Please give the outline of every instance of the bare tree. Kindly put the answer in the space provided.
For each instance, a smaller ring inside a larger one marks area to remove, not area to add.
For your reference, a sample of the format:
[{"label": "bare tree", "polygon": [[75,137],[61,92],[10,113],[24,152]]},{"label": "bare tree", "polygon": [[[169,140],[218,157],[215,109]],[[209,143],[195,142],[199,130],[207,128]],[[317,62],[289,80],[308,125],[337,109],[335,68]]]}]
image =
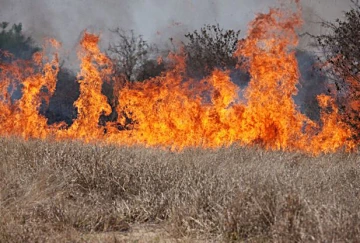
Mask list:
[{"label": "bare tree", "polygon": [[[124,85],[128,82],[143,81],[161,74],[165,69],[164,63],[158,63],[155,56],[159,54],[157,46],[148,44],[141,35],[135,35],[134,30],[127,31],[117,28],[118,29],[111,30],[117,37],[116,41],[109,46],[108,51],[108,55],[113,62],[114,74],[110,82],[104,82],[102,89],[102,92],[107,96],[108,101],[112,108],[112,113],[108,116],[102,116],[99,123],[103,124],[107,121],[115,121],[118,115],[116,109],[118,105],[118,98],[119,92]],[[127,118],[127,123],[131,124],[131,123],[135,122]],[[124,127],[118,128],[121,129],[125,129]]]},{"label": "bare tree", "polygon": [[119,76],[123,76],[126,81],[141,81],[154,76],[158,75],[164,69],[158,66],[156,61],[152,59],[151,55],[156,53],[157,49],[155,45],[151,45],[146,42],[141,35],[135,35],[134,30],[126,31],[119,28],[111,31],[118,37],[117,41],[109,46],[108,53],[110,57],[113,61],[115,69],[115,73]]}]

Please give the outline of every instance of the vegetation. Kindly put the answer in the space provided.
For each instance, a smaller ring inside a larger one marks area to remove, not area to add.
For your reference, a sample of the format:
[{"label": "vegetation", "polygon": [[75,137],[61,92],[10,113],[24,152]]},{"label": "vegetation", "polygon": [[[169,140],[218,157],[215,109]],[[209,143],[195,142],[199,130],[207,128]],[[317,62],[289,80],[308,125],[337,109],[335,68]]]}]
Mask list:
[{"label": "vegetation", "polygon": [[[58,80],[55,93],[50,99],[49,104],[41,106],[40,112],[46,116],[50,124],[57,122],[63,121],[68,124],[72,123],[72,121],[76,116],[76,110],[73,106],[74,101],[79,97],[79,86],[76,81],[76,75],[70,70],[61,66],[57,79]],[[33,39],[30,37],[25,35],[22,30],[22,24],[13,24],[11,28],[9,28],[9,23],[3,21],[0,25],[1,30],[0,35],[0,61],[10,61],[14,58],[28,60],[32,58],[33,54],[41,50],[40,48],[35,45]],[[17,98],[21,97],[20,91],[12,97]],[[11,55],[1,55],[1,52],[7,52]]]},{"label": "vegetation", "polygon": [[113,62],[115,71],[115,76],[122,77],[126,81],[142,81],[158,75],[164,70],[164,64],[157,62],[155,57],[157,50],[156,46],[148,44],[141,35],[136,36],[133,30],[127,32],[121,29],[117,28],[117,29],[111,31],[116,35],[117,39],[116,43],[110,44],[109,50],[109,55]]},{"label": "vegetation", "polygon": [[356,242],[360,237],[360,205],[358,201],[360,190],[360,154],[339,153],[313,158],[301,154],[280,152],[266,152],[261,149],[232,147],[211,151],[193,149],[178,153],[145,148],[105,147],[68,142],[25,141],[3,137],[0,141],[0,242],[126,242],[133,240],[139,242],[232,242],[236,241],[263,242]]},{"label": "vegetation", "polygon": [[[235,68],[239,60],[233,56],[238,44],[238,38],[241,31],[227,30],[221,29],[218,23],[217,25],[206,25],[200,29],[185,35],[187,40],[184,44],[184,53],[186,57],[187,71],[190,76],[203,77],[207,75],[216,68],[233,70]],[[114,64],[116,76],[120,76],[127,81],[142,81],[158,75],[165,70],[165,62],[157,62],[157,55],[161,57],[156,45],[151,45],[140,35],[135,35],[134,31],[125,31],[119,28],[112,31],[117,38],[116,42],[110,45],[108,52]]]},{"label": "vegetation", "polygon": [[187,41],[184,45],[184,48],[187,59],[188,74],[192,76],[204,77],[216,68],[223,69],[234,69],[238,63],[238,59],[233,56],[238,44],[240,31],[229,30],[225,30],[218,25],[206,25],[200,29],[200,31],[195,30],[194,32],[186,34]]},{"label": "vegetation", "polygon": [[351,125],[354,131],[353,133],[357,141],[360,141],[360,47],[360,6],[358,2],[353,0],[354,7],[350,11],[346,12],[344,20],[337,19],[335,23],[327,22],[323,22],[323,25],[330,30],[330,33],[323,35],[317,36],[317,43],[322,47],[329,76],[334,79],[338,95],[337,96],[341,111],[344,113],[344,121]]},{"label": "vegetation", "polygon": [[[112,109],[112,113],[108,116],[102,116],[100,119],[100,124],[103,124],[108,121],[115,121],[118,115],[116,109],[118,102],[117,97],[120,89],[128,82],[143,81],[159,75],[165,70],[165,63],[157,61],[159,53],[156,45],[151,45],[140,35],[136,35],[133,30],[128,31],[118,28],[110,31],[115,35],[115,42],[110,44],[108,51],[108,56],[112,61],[114,73],[112,79],[108,82],[104,82],[102,90],[103,94],[107,97],[108,101]],[[133,123],[132,122],[129,118],[129,123]]]},{"label": "vegetation", "polygon": [[[126,242],[132,240],[138,242],[308,242],[354,242],[360,240],[360,180],[359,153],[340,153],[325,155],[315,158],[298,153],[268,152],[255,148],[240,148],[235,146],[216,150],[189,149],[179,153],[154,149],[85,145],[76,142],[24,141],[14,138],[0,138],[0,242]],[[356,135],[360,139],[359,117],[360,101],[360,42],[360,6],[355,2],[354,8],[345,15],[345,20],[338,20],[334,23],[324,23],[332,32],[318,37],[318,43],[323,48],[330,78],[334,79],[338,92],[338,102],[345,121],[352,125]],[[121,82],[142,81],[160,74],[165,68],[164,62],[156,62],[157,49],[132,31],[128,32],[116,28],[114,32],[118,39],[108,50],[115,68],[113,80],[103,85],[103,91],[114,111],[109,117],[102,117],[99,121],[114,120],[116,104],[113,95]],[[198,31],[186,35],[187,41],[184,46],[188,74],[192,77],[203,78],[215,68],[233,70],[241,61],[232,56],[238,43],[239,31],[225,30],[216,25],[206,25]],[[48,118],[49,123],[64,121],[69,125],[76,116],[76,110],[72,105],[79,95],[79,87],[74,73],[62,67],[59,72],[56,90],[47,107],[40,111]],[[0,24],[0,49],[12,53],[16,58],[29,59],[39,48],[35,47],[31,38],[22,34],[22,24],[16,24],[9,28],[9,23]],[[318,83],[299,83],[313,93],[301,92],[295,98],[305,103],[301,108],[311,119],[318,120],[319,107],[315,98],[320,89],[316,84],[326,84],[323,75],[310,79]],[[299,52],[296,57],[309,61],[308,54]],[[1,55],[3,62],[8,58]]]},{"label": "vegetation", "polygon": [[22,23],[12,25],[12,27],[8,29],[9,23],[7,22],[2,22],[0,25],[0,50],[9,52],[17,58],[26,59],[30,59],[34,53],[40,50],[39,48],[35,46],[31,37],[26,37],[22,32]]}]

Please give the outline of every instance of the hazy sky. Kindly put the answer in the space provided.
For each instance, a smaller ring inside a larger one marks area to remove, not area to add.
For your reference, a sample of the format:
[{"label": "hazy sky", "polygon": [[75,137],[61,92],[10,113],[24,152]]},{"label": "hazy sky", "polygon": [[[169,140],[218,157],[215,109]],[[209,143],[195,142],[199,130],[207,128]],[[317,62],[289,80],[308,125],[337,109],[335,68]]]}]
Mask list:
[{"label": "hazy sky", "polygon": [[[119,27],[126,29],[133,29],[138,33],[143,35],[148,40],[155,42],[166,40],[171,36],[180,38],[185,33],[200,27],[205,24],[218,22],[223,27],[228,28],[241,29],[245,35],[248,22],[253,19],[256,13],[265,11],[272,6],[279,6],[279,0],[146,0],[0,0],[0,21],[7,21],[13,23],[22,22],[25,30],[34,37],[37,41],[41,41],[44,37],[54,37],[63,43],[64,48],[70,53],[74,51],[80,38],[82,31],[86,29],[93,32],[100,33],[103,39],[103,45],[108,46],[109,34],[108,29]],[[313,23],[321,18],[332,20],[342,15],[342,11],[347,10],[350,5],[350,0],[301,0],[306,23],[303,28],[314,33],[320,31],[319,25]]]}]

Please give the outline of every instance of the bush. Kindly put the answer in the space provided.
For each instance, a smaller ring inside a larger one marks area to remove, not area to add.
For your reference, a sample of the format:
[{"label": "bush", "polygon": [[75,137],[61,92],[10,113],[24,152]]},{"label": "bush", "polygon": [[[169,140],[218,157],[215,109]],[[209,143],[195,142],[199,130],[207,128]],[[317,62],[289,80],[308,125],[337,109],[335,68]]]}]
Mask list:
[{"label": "bush", "polygon": [[353,130],[354,138],[356,141],[360,141],[360,7],[359,3],[352,1],[354,5],[350,11],[346,12],[344,20],[337,19],[335,23],[327,22],[323,22],[323,26],[329,29],[330,33],[323,35],[317,36],[317,42],[323,50],[326,65],[329,76],[335,80],[335,85],[338,94],[337,97],[344,120],[350,125]]},{"label": "bush", "polygon": [[186,61],[188,74],[191,76],[196,76],[201,78],[211,73],[214,68],[227,69],[232,69],[236,67],[238,60],[233,54],[237,48],[239,33],[240,35],[240,30],[225,30],[218,25],[206,25],[200,29],[200,31],[195,30],[194,32],[186,34],[185,37],[189,40],[184,45],[187,59]]}]

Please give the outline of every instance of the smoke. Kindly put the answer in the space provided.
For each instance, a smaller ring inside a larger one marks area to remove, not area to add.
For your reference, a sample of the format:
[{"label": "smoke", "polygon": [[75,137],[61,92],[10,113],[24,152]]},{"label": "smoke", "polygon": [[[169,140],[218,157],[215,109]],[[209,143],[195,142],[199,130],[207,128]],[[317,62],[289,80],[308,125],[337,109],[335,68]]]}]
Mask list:
[{"label": "smoke", "polygon": [[[334,22],[337,18],[342,19],[346,11],[350,10],[353,5],[351,0],[301,0],[304,24],[300,32],[315,35],[325,34],[328,30],[322,27],[320,23],[326,21]],[[311,37],[304,35],[300,40],[299,47],[305,49],[310,49]]]},{"label": "smoke", "polygon": [[[185,0],[181,1],[173,0],[105,0],[101,1],[95,0],[6,0],[1,0],[0,12],[1,20],[13,23],[22,22],[26,31],[40,44],[45,37],[53,37],[62,42],[65,50],[69,53],[73,52],[78,43],[79,37],[84,29],[102,34],[103,47],[107,47],[111,37],[109,30],[118,27],[125,29],[134,29],[138,34],[142,34],[147,40],[158,43],[166,41],[170,37],[181,39],[186,32],[199,28],[205,24],[218,23],[225,28],[242,30],[242,35],[246,35],[247,23],[253,19],[256,13],[265,11],[270,7],[279,5],[278,1],[274,0],[225,0],[221,1],[211,0]],[[304,12],[305,24],[302,30],[313,33],[320,33],[322,30],[316,22],[322,19],[331,20],[341,16],[343,11],[349,9],[350,0],[303,0],[301,2]],[[301,43],[303,47],[309,40],[305,38]]]},{"label": "smoke", "polygon": [[22,23],[26,34],[30,35],[40,46],[44,39],[49,37],[54,38],[61,42],[63,46],[61,56],[64,59],[68,59],[71,63],[76,57],[76,49],[82,34],[85,29],[91,32],[102,34],[104,46],[106,46],[109,39],[109,33],[108,29],[118,27],[125,28],[132,27],[131,9],[130,1],[122,0],[107,0],[103,1],[91,0],[30,0],[1,0],[0,7],[0,21],[6,21],[12,23]]}]

